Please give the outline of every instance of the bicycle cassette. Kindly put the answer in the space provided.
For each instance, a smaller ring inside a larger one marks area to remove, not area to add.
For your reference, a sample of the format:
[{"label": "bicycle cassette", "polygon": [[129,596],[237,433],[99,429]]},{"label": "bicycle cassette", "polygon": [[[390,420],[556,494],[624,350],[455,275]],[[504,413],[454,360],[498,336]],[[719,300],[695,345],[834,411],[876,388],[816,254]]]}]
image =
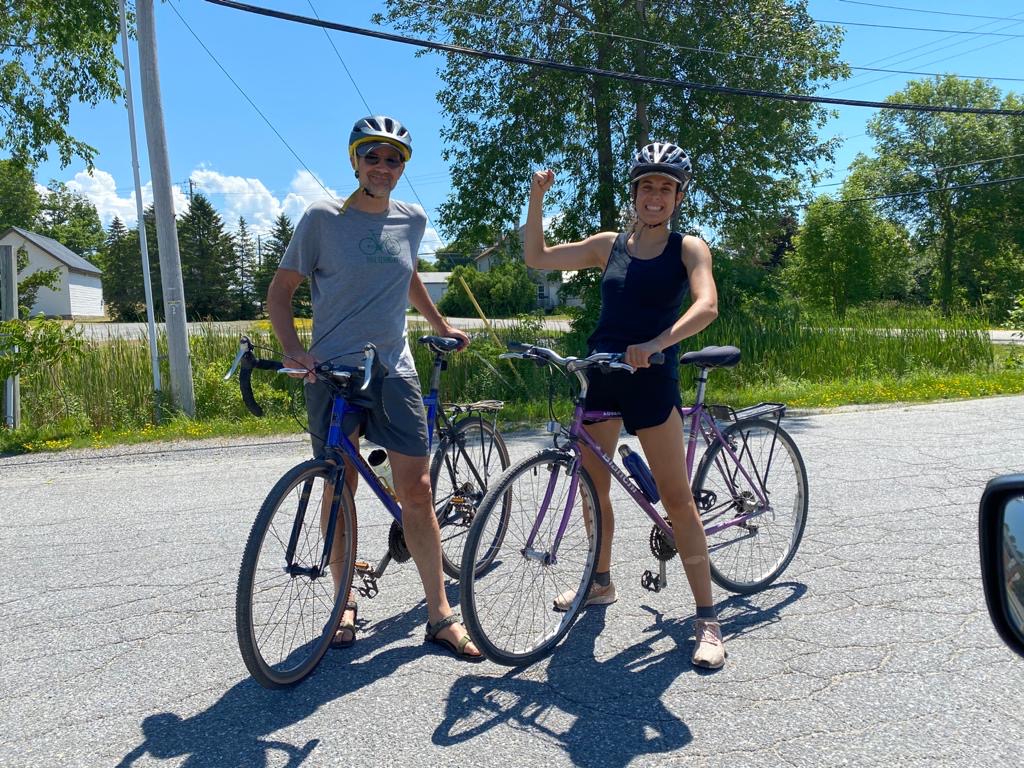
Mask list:
[{"label": "bicycle cassette", "polygon": [[[654,525],[651,530],[649,540],[651,551],[655,558],[663,562],[667,562],[675,557],[677,551],[674,545],[664,534],[658,526]],[[665,518],[667,524],[671,525],[666,518]]]},{"label": "bicycle cassette", "polygon": [[389,554],[393,560],[399,563],[403,563],[409,560],[411,556],[406,543],[403,530],[395,520],[391,525],[389,532],[388,541]]}]

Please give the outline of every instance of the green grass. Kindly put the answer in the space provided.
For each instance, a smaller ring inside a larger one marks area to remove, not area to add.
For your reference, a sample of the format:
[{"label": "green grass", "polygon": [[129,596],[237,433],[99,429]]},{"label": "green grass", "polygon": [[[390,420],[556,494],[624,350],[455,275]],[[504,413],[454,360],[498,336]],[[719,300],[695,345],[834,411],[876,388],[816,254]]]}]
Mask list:
[{"label": "green grass", "polygon": [[[722,317],[684,348],[731,344],[743,349],[743,362],[734,369],[712,372],[708,390],[708,402],[726,402],[739,407],[763,401],[782,401],[794,408],[829,408],[850,404],[912,402],[1024,393],[1024,349],[992,346],[980,323],[972,318],[943,319],[927,312],[906,312],[888,309],[851,312],[842,321],[774,310],[751,317]],[[237,337],[206,330],[192,337],[191,350],[197,409],[195,421],[176,416],[152,397],[148,347],[136,339],[87,343],[84,355],[51,371],[22,377],[22,428],[16,431],[0,430],[0,452],[8,453],[204,437],[251,436],[300,432],[293,414],[305,414],[297,381],[258,372],[253,378],[255,393],[269,415],[261,420],[249,415],[241,401],[236,379],[225,382],[222,378],[237,348]],[[498,360],[507,340],[531,341],[558,348],[562,335],[544,329],[534,317],[495,330],[497,342],[487,335],[478,336],[468,351],[451,356],[443,382],[445,400],[502,399],[506,404],[501,420],[506,428],[541,425],[548,420],[548,391],[554,388],[557,418],[566,419],[570,412],[570,391],[564,380],[528,362]],[[251,338],[266,348],[260,356],[274,356],[276,347],[265,320],[252,323]],[[428,381],[432,357],[427,349],[412,346],[422,381]],[[692,397],[692,371],[683,369],[684,402]],[[168,380],[165,345],[160,341],[164,381]]]}]

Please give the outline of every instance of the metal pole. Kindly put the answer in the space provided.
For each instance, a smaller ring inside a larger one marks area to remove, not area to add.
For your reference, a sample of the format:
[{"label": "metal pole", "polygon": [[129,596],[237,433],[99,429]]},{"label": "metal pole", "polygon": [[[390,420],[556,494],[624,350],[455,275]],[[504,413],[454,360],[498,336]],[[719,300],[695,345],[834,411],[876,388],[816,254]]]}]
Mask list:
[{"label": "metal pole", "polygon": [[[15,254],[12,246],[0,246],[0,283],[2,283],[2,313],[0,319],[5,320],[14,320],[18,318],[18,310],[17,267]],[[7,428],[18,429],[21,425],[20,402],[20,385],[18,376],[12,376],[5,380],[4,389],[4,424]]]},{"label": "metal pole", "polygon": [[136,9],[138,44],[144,119],[153,188],[169,359],[171,391],[176,404],[188,417],[195,417],[194,392],[189,354],[188,336],[183,285],[173,202],[170,169],[162,109],[157,61],[155,23],[152,0],[137,0]]},{"label": "metal pole", "polygon": [[[128,115],[131,152],[136,198],[137,218],[141,255],[152,370],[154,393],[160,393],[161,387],[157,339],[156,334],[147,239],[144,215],[136,133],[136,123],[133,102],[133,91],[130,70],[130,59],[124,0],[119,0],[120,25],[125,83],[126,103]],[[159,421],[160,410],[155,408],[155,416]]]}]

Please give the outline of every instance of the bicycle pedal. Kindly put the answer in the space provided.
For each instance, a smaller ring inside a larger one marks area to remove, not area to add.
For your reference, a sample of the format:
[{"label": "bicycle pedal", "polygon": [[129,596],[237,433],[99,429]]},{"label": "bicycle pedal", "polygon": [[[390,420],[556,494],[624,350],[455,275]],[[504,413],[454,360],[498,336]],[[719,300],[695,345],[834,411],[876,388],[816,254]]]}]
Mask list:
[{"label": "bicycle pedal", "polygon": [[645,589],[656,593],[661,591],[663,585],[660,577],[649,570],[645,570],[641,578],[641,586]]},{"label": "bicycle pedal", "polygon": [[364,572],[372,570],[371,566],[369,562],[364,560],[356,560],[354,564],[354,569],[358,572]]},{"label": "bicycle pedal", "polygon": [[363,586],[355,588],[359,595],[368,599],[373,599],[379,592],[379,588],[377,584],[377,580],[371,576],[361,574]]}]

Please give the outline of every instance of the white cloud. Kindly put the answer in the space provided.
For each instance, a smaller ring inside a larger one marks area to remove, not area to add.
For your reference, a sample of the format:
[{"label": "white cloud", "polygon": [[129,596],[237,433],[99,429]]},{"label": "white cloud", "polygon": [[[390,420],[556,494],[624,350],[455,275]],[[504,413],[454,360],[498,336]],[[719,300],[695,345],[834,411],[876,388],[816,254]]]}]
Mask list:
[{"label": "white cloud", "polygon": [[[114,178],[110,173],[96,168],[91,174],[86,171],[80,171],[70,180],[65,182],[68,189],[87,197],[94,205],[104,227],[108,226],[116,215],[129,227],[134,227],[137,219],[136,197],[134,190],[125,196],[119,195]],[[176,213],[180,214],[188,210],[188,199],[176,185],[171,188]],[[148,183],[142,190],[143,206],[148,206],[152,201],[152,184]]]},{"label": "white cloud", "polygon": [[297,223],[306,210],[313,202],[327,198],[333,198],[340,201],[346,196],[326,186],[319,178],[308,171],[302,170],[297,172],[290,185],[289,190],[282,205],[283,210],[293,224]]}]

